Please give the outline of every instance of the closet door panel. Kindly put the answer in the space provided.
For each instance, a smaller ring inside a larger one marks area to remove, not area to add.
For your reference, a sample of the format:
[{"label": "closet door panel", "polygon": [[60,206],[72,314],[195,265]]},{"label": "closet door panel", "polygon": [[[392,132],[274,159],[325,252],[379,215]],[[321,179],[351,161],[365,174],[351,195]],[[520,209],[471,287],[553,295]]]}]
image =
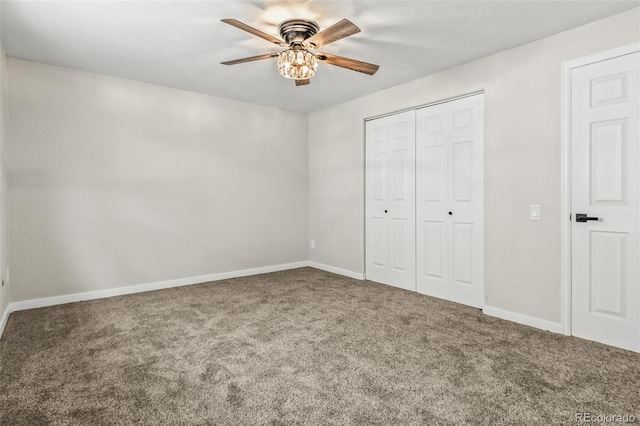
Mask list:
[{"label": "closet door panel", "polygon": [[450,274],[448,248],[448,226],[446,215],[446,209],[448,204],[447,195],[449,188],[449,154],[446,137],[448,124],[445,109],[436,107],[422,110],[416,117],[417,136],[421,143],[416,145],[417,157],[416,162],[416,178],[417,182],[416,201],[422,213],[417,219],[417,289],[424,280],[443,283],[449,280]]},{"label": "closet door panel", "polygon": [[366,210],[366,236],[365,259],[367,279],[415,291],[415,125],[415,111],[410,111],[372,120],[366,122],[366,180],[365,184]]},{"label": "closet door panel", "polygon": [[424,235],[421,241],[424,245],[424,250],[422,259],[423,264],[421,277],[427,276],[433,279],[441,280],[445,279],[445,273],[446,269],[443,255],[445,252],[443,245],[445,241],[444,235],[444,226],[443,222],[435,221],[424,221],[422,225],[424,230]]},{"label": "closet door panel", "polygon": [[416,208],[417,228],[417,292],[477,307],[482,307],[484,298],[483,183],[483,94],[468,97],[416,110],[417,133],[416,138],[416,149],[418,153],[416,166],[417,186]]}]

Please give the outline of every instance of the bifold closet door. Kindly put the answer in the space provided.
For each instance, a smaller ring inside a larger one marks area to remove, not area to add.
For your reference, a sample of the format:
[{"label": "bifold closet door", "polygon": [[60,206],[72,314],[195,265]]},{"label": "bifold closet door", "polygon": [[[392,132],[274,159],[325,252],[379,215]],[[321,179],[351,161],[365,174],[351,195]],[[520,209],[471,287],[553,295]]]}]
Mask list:
[{"label": "bifold closet door", "polygon": [[371,120],[366,123],[366,279],[406,289],[415,290],[415,110]]},{"label": "bifold closet door", "polygon": [[482,307],[484,294],[483,179],[484,96],[480,94],[419,109],[416,113],[416,174],[417,292],[476,307]]}]

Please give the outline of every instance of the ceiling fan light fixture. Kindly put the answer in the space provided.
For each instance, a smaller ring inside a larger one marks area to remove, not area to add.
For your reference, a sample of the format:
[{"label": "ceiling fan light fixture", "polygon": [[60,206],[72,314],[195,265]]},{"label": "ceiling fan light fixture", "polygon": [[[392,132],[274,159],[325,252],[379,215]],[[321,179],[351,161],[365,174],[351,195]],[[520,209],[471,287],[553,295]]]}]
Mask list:
[{"label": "ceiling fan light fixture", "polygon": [[375,74],[380,66],[327,53],[320,52],[312,53],[317,49],[360,32],[360,29],[348,20],[344,19],[321,31],[317,23],[304,19],[291,19],[281,22],[278,28],[282,39],[277,38],[241,22],[235,19],[221,19],[225,23],[240,29],[286,49],[279,53],[275,52],[228,61],[221,63],[225,65],[231,65],[278,57],[277,67],[280,74],[286,78],[295,80],[295,86],[304,86],[310,84],[310,78],[315,75],[318,65],[318,61],[370,75]]},{"label": "ceiling fan light fixture", "polygon": [[305,80],[313,77],[316,73],[318,62],[315,55],[307,50],[299,48],[292,48],[281,52],[278,56],[277,68],[279,72],[283,77],[296,80]]}]

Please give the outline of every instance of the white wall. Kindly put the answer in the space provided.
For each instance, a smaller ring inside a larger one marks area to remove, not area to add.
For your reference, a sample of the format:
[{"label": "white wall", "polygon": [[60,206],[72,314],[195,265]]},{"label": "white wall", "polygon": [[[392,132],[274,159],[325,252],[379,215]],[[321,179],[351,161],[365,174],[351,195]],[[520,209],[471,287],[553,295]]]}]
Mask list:
[{"label": "white wall", "polygon": [[[430,76],[311,114],[309,120],[309,238],[316,240],[316,249],[310,250],[310,260],[361,273],[364,269],[364,119],[373,116],[481,90],[485,92],[485,303],[490,306],[553,322],[560,322],[560,214],[561,62],[634,42],[640,39],[639,8],[622,14],[556,35]],[[527,220],[529,204],[541,204],[542,220],[537,222]]]},{"label": "white wall", "polygon": [[10,156],[11,172],[10,209],[11,248],[11,293],[14,301],[190,277],[302,261],[307,259],[308,120],[307,115],[163,87],[10,58]]}]

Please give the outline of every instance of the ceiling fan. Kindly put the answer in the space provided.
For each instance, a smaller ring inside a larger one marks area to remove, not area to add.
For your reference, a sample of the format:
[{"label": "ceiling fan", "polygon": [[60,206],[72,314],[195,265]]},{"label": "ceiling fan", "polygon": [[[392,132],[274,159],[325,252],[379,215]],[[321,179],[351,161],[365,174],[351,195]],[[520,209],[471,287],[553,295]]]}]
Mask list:
[{"label": "ceiling fan", "polygon": [[221,21],[259,37],[286,49],[282,51],[222,62],[225,65],[230,65],[277,57],[278,72],[283,76],[295,80],[296,86],[306,85],[310,83],[310,78],[315,75],[319,61],[370,75],[374,75],[380,66],[336,55],[316,51],[317,49],[339,40],[360,32],[360,29],[347,19],[343,19],[335,24],[321,31],[317,23],[313,21],[302,19],[292,19],[286,20],[279,24],[278,29],[283,40],[279,39],[241,22],[235,19],[222,19]]}]

